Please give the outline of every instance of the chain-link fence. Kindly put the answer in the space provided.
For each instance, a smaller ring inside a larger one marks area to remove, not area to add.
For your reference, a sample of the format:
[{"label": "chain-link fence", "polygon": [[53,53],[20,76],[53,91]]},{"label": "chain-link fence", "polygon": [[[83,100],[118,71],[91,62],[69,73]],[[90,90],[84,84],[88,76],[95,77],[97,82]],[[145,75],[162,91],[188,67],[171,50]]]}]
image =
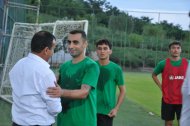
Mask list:
[{"label": "chain-link fence", "polygon": [[[89,47],[88,50],[89,54],[94,54],[95,48],[94,44],[97,40],[102,38],[106,38],[112,42],[113,46],[113,53],[111,57],[112,60],[120,64],[124,69],[137,70],[142,70],[140,69],[148,70],[152,69],[158,62],[168,56],[168,44],[173,40],[180,40],[182,43],[182,56],[189,58],[190,50],[189,42],[190,40],[190,35],[188,26],[190,21],[189,22],[188,12],[173,12],[137,11],[123,11],[123,13],[111,13],[113,14],[105,13],[99,13],[99,10],[93,8],[78,8],[70,6],[65,7],[58,5],[46,5],[45,3],[41,3],[40,10],[39,23],[55,22],[57,20],[73,20],[84,19],[89,21],[88,36]],[[19,12],[20,7],[16,9],[18,10],[13,10],[15,17],[14,21],[19,21],[18,18],[28,23],[32,22],[36,22],[36,13],[28,13],[28,11]],[[6,52],[9,40],[9,35],[5,38],[1,37],[1,48],[0,46],[1,54],[1,64],[3,64],[6,54]],[[182,22],[183,24],[177,25],[178,22]],[[181,30],[185,28],[184,23],[186,26],[185,30]],[[11,32],[11,28],[7,31]],[[84,13],[89,13],[85,16]]]},{"label": "chain-link fence", "polygon": [[[160,60],[165,59],[168,55],[168,45],[172,40],[177,40],[182,42],[182,56],[189,58],[190,50],[189,42],[190,40],[189,25],[190,19],[188,16],[188,12],[165,12],[134,10],[123,11],[123,13],[116,13],[108,14],[110,13],[103,14],[99,13],[99,10],[92,8],[78,8],[49,5],[41,4],[41,11],[54,16],[51,16],[49,19],[45,18],[46,22],[55,20],[56,19],[70,20],[71,19],[78,19],[72,16],[76,14],[76,11],[78,15],[88,12],[89,15],[81,19],[89,19],[88,41],[89,39],[89,52],[95,51],[95,47],[94,45],[97,40],[102,38],[106,38],[112,42],[113,46],[113,53],[111,59],[120,64],[124,69],[137,70],[151,70]],[[52,10],[56,10],[57,13],[55,15]],[[69,11],[71,13],[65,13]],[[41,20],[42,22],[45,20]]]},{"label": "chain-link fence", "polygon": [[[15,22],[30,22],[30,15],[35,15],[34,18],[37,19],[37,12],[39,11],[39,7],[37,6],[27,5],[25,0],[1,0],[0,3],[0,18],[1,16],[0,25],[0,81],[2,77],[3,66],[4,68],[5,60],[7,55],[7,51],[8,49],[9,43],[11,36],[12,29]],[[31,21],[32,23],[36,23],[32,20]]]}]

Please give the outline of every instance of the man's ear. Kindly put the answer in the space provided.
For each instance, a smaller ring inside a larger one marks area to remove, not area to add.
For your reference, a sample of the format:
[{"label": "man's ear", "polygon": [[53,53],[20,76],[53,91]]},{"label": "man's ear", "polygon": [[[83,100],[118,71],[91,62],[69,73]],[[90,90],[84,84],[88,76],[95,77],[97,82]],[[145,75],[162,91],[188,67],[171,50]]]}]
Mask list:
[{"label": "man's ear", "polygon": [[112,54],[112,50],[111,49],[109,54],[111,55]]},{"label": "man's ear", "polygon": [[84,47],[82,48],[87,48],[88,44],[87,40],[86,42],[85,40],[82,46]]},{"label": "man's ear", "polygon": [[86,47],[84,48],[87,48],[88,44],[88,41],[85,41],[85,45]]},{"label": "man's ear", "polygon": [[46,46],[43,50],[44,54],[47,55],[49,50],[48,46],[47,48]]}]

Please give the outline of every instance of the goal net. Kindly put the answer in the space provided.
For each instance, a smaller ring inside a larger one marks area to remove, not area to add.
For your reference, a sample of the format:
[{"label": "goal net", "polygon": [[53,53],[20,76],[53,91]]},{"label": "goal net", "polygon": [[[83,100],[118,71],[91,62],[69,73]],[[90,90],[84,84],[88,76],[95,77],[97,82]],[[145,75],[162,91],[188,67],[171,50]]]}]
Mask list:
[{"label": "goal net", "polygon": [[13,28],[11,37],[7,54],[5,64],[3,68],[3,72],[1,81],[0,86],[0,97],[9,102],[12,103],[12,91],[10,83],[8,74],[11,69],[18,60],[26,56],[27,56],[30,51],[30,46],[31,40],[34,34],[38,31],[43,30],[48,31],[55,35],[57,44],[54,55],[51,57],[50,61],[49,61],[52,68],[56,70],[56,69],[59,65],[67,60],[71,59],[70,55],[68,54],[65,46],[66,42],[65,42],[67,35],[71,30],[77,29],[84,30],[87,34],[88,26],[88,21],[86,20],[72,21],[61,21],[57,20],[59,21],[52,23],[33,24],[27,23],[15,23]]}]

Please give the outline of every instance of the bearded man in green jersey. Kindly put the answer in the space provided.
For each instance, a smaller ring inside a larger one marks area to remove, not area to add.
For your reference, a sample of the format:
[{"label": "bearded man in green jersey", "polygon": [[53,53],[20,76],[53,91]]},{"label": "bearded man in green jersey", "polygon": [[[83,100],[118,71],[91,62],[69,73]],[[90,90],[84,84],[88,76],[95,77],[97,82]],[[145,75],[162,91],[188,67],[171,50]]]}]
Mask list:
[{"label": "bearded man in green jersey", "polygon": [[50,87],[47,91],[48,94],[52,97],[61,97],[62,105],[63,109],[61,113],[58,115],[57,120],[57,125],[60,126],[97,126],[97,120],[96,115],[97,111],[96,106],[96,89],[99,73],[99,69],[97,63],[91,59],[85,56],[85,52],[87,45],[86,35],[84,31],[78,30],[74,30],[69,33],[67,42],[68,48],[68,50],[70,54],[73,58],[72,60],[66,62],[60,66],[59,74],[58,83],[57,87]]}]

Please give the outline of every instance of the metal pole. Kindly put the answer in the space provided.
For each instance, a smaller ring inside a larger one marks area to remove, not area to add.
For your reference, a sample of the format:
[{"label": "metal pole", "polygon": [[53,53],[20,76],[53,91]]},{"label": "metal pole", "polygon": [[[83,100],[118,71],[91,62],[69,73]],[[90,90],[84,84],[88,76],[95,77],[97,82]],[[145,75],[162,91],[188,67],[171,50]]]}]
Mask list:
[{"label": "metal pole", "polygon": [[160,12],[158,12],[158,23],[160,23]]},{"label": "metal pole", "polygon": [[7,31],[7,27],[8,19],[9,7],[6,7],[6,11],[5,24],[4,29],[5,27],[4,32],[4,34],[8,34],[6,33]]},{"label": "metal pole", "polygon": [[38,0],[38,7],[37,5],[38,9],[37,7],[37,13],[36,24],[40,23],[39,22],[39,18],[40,8],[41,0]]},{"label": "metal pole", "polygon": [[4,11],[8,9],[7,8],[8,0],[4,0],[4,9],[3,16],[2,29],[4,33],[6,28],[5,27],[7,14],[6,12],[8,11]]}]

